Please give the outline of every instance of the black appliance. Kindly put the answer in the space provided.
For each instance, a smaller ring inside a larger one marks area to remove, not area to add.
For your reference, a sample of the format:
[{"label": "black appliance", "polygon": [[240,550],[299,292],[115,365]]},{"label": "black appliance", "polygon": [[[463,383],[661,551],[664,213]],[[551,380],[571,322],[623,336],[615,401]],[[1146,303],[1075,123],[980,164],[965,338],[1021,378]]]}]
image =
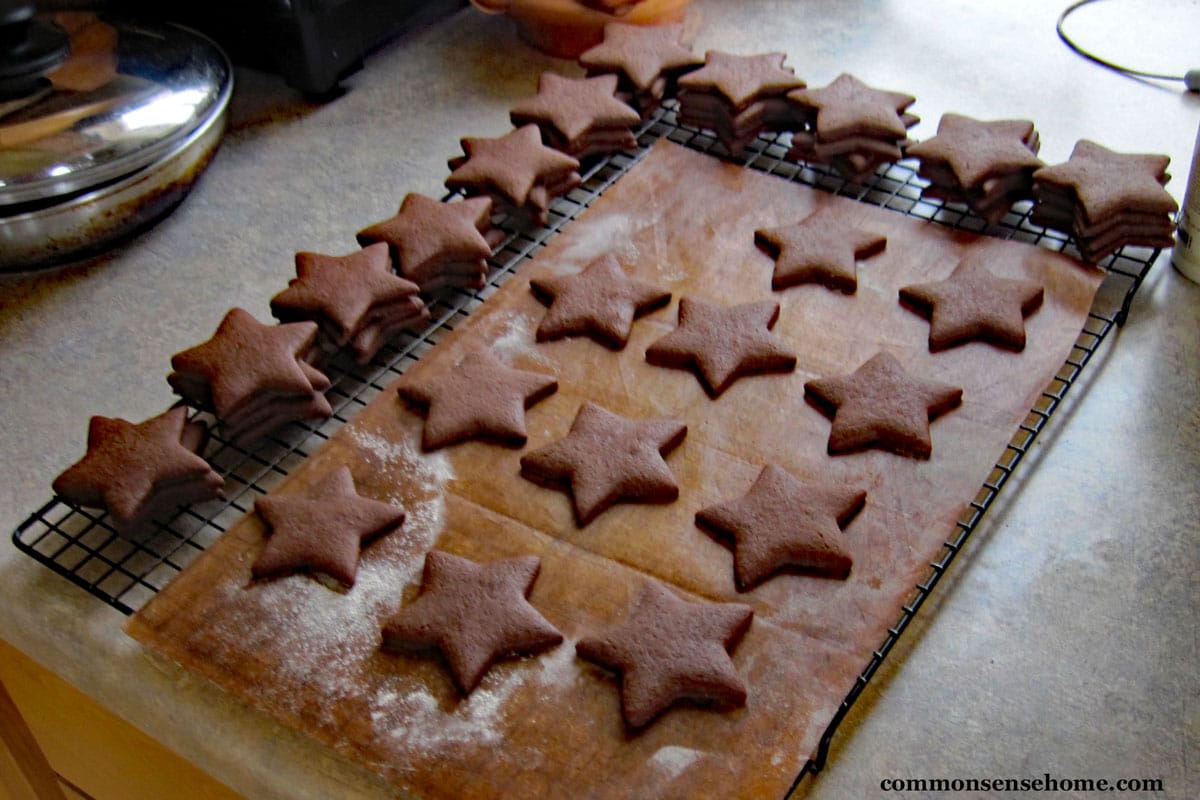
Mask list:
[{"label": "black appliance", "polygon": [[122,17],[176,23],[196,29],[216,41],[236,63],[279,73],[292,86],[317,100],[338,94],[339,79],[361,68],[366,55],[407,30],[430,23],[464,6],[467,0],[198,0],[194,2],[163,2],[159,0],[0,0],[0,6],[36,6],[39,12],[78,10],[109,12]]}]

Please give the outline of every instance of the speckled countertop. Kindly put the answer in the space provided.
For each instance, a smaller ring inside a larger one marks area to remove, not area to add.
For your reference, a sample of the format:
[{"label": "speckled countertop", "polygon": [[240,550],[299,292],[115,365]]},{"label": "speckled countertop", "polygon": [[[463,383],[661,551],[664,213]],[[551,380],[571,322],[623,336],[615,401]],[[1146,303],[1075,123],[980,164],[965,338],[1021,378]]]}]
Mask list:
[{"label": "speckled countertop", "polygon": [[[1171,799],[1199,797],[1200,710],[1197,650],[1200,570],[1200,287],[1181,278],[1162,257],[1135,300],[1127,325],[1107,342],[967,548],[865,693],[836,737],[829,768],[806,789],[815,798],[882,797],[881,779],[910,777],[1022,777],[1161,778]],[[467,10],[444,22],[412,33],[369,58],[342,98],[323,106],[309,106],[272,77],[240,71],[228,135],[218,156],[189,200],[162,224],[108,256],[45,274],[0,277],[0,526],[7,534],[48,498],[51,479],[81,454],[89,415],[144,419],[173,402],[165,378],[171,354],[207,338],[227,308],[237,304],[268,320],[267,299],[288,282],[296,249],[338,252],[352,248],[354,231],[390,214],[409,190],[438,195],[460,135],[498,135],[508,129],[507,108],[534,91],[540,71],[577,69],[520,44],[508,20]],[[779,50],[811,85],[825,84],[842,71],[918,96],[916,139],[931,135],[942,112],[1035,119],[1045,161],[1064,161],[1077,138],[1091,137],[1117,150],[1167,153],[1173,158],[1171,192],[1181,200],[1200,114],[1200,96],[1124,78],[1084,62],[1059,44],[1053,28],[1061,3],[873,0],[698,0],[693,5],[696,48],[745,53]],[[376,798],[388,795],[369,775],[188,675],[153,660],[120,632],[122,616],[5,544],[0,547],[0,636],[249,798]],[[1082,12],[1073,30],[1114,59],[1178,73],[1194,65],[1197,2],[1110,3]]]}]

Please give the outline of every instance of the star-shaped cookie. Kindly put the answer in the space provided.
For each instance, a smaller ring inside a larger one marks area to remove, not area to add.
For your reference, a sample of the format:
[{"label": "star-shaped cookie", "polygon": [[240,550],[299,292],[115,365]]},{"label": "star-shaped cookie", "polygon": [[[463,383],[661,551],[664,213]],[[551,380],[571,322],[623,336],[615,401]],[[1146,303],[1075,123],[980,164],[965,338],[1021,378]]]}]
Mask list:
[{"label": "star-shaped cookie", "polygon": [[804,283],[816,283],[852,295],[857,289],[856,261],[877,254],[886,248],[887,236],[863,228],[858,222],[847,216],[845,210],[825,205],[801,221],[787,226],[755,230],[755,240],[759,247],[776,259],[771,288],[777,290]]},{"label": "star-shaped cookie", "polygon": [[401,397],[426,409],[422,443],[425,450],[433,450],[469,439],[482,438],[508,445],[522,446],[526,441],[525,410],[557,391],[557,381],[548,375],[510,367],[500,361],[490,350],[476,348],[450,369],[401,378],[398,391]]},{"label": "star-shaped cookie", "polygon": [[550,306],[535,335],[538,341],[547,341],[575,335],[588,335],[605,346],[619,350],[626,344],[635,318],[662,306],[670,301],[670,293],[648,282],[630,278],[612,254],[605,254],[591,262],[580,272],[568,275],[534,278],[530,283],[531,289],[541,301]]},{"label": "star-shaped cookie", "polygon": [[754,611],[748,606],[734,603],[688,602],[657,582],[646,582],[633,609],[625,621],[601,635],[580,639],[575,652],[582,658],[621,673],[621,700],[624,719],[631,729],[642,729],[679,700],[715,704],[721,710],[745,705],[747,693],[729,655],[751,624]]},{"label": "star-shaped cookie", "polygon": [[640,115],[616,97],[618,78],[614,74],[585,78],[570,78],[546,71],[540,78],[537,94],[513,107],[510,114],[511,121],[517,126],[533,123],[539,126],[547,143],[575,157],[630,148],[637,145],[631,129],[642,121]]},{"label": "star-shaped cookie", "polygon": [[882,350],[849,375],[810,381],[805,384],[805,395],[833,420],[827,449],[830,454],[841,454],[868,448],[878,448],[911,458],[928,459],[931,455],[929,421],[960,405],[962,392],[958,387],[920,379],[908,373],[893,355]]},{"label": "star-shaped cookie", "polygon": [[613,504],[623,501],[662,503],[674,501],[678,496],[678,486],[663,457],[682,442],[687,432],[686,424],[673,420],[636,420],[617,415],[592,402],[585,402],[578,412],[567,437],[527,454],[521,458],[521,474],[531,481],[556,488],[566,484],[572,495],[576,519],[580,526],[585,526]]},{"label": "star-shaped cookie", "polygon": [[916,309],[930,320],[929,348],[932,353],[971,341],[984,341],[1003,348],[1019,352],[1024,349],[1026,342],[1024,318],[1040,306],[1043,299],[1043,286],[1035,281],[1003,278],[996,276],[986,268],[987,252],[971,254],[962,259],[948,278],[942,281],[906,286],[899,290],[900,301]]},{"label": "star-shaped cookie", "polygon": [[295,257],[297,276],[286,289],[274,296],[270,302],[272,313],[280,321],[291,322],[308,319],[318,322],[337,348],[352,344],[361,364],[375,354],[359,347],[372,329],[385,327],[381,322],[388,321],[388,329],[404,323],[415,324],[428,318],[428,312],[418,296],[419,286],[393,273],[387,245],[378,243],[344,256],[334,256],[310,252],[298,252]]},{"label": "star-shaped cookie", "polygon": [[352,587],[355,581],[361,548],[368,542],[399,527],[404,522],[405,512],[400,506],[358,495],[349,467],[342,466],[329,473],[305,493],[267,495],[256,500],[255,509],[270,531],[263,548],[251,567],[253,579],[262,580],[302,573],[331,578],[343,587]]},{"label": "star-shaped cookie", "polygon": [[776,52],[752,55],[736,55],[714,50],[707,53],[704,66],[682,77],[679,82],[680,88],[692,91],[708,91],[717,92],[735,108],[741,108],[756,100],[768,97],[779,96],[804,86],[804,81],[796,77],[792,70],[784,65],[786,53]]},{"label": "star-shaped cookie", "polygon": [[396,215],[366,228],[357,234],[357,241],[365,246],[378,242],[387,244],[400,275],[426,289],[434,285],[450,264],[456,270],[468,270],[476,274],[486,274],[486,259],[492,255],[492,248],[485,236],[491,226],[492,201],[488,196],[473,197],[454,202],[444,202],[416,193],[406,195]]},{"label": "star-shaped cookie", "polygon": [[836,578],[844,578],[850,573],[852,558],[839,544],[840,532],[865,504],[866,492],[834,482],[801,482],[783,468],[767,464],[746,494],[738,499],[703,509],[696,514],[696,523],[731,539],[734,547],[734,573],[738,589],[744,592],[786,568]]},{"label": "star-shaped cookie", "polygon": [[817,116],[816,125],[817,136],[824,140],[840,139],[852,136],[885,137],[891,139],[904,139],[910,126],[901,115],[917,99],[901,92],[876,89],[848,73],[842,73],[833,83],[820,89],[801,89],[787,93],[788,98],[806,108],[816,109]]},{"label": "star-shaped cookie", "polygon": [[770,332],[779,316],[779,304],[772,301],[751,302],[734,306],[719,306],[685,296],[679,303],[679,324],[675,330],[653,343],[646,351],[646,360],[654,365],[678,368],[694,368],[703,386],[710,396],[717,397],[739,378],[747,375],[774,372],[789,372],[795,368],[796,358],[781,339]]},{"label": "star-shaped cookie", "polygon": [[[683,23],[650,26],[615,23],[605,24],[603,41],[580,55],[579,62],[590,74],[615,73],[636,97],[648,97],[655,101],[662,100],[668,81],[685,72],[700,66],[704,62],[682,43]],[[639,102],[644,114],[647,103]]]},{"label": "star-shaped cookie", "polygon": [[118,530],[132,529],[158,507],[157,496],[167,494],[180,505],[220,496],[223,480],[197,452],[204,439],[204,426],[187,421],[187,407],[178,406],[140,423],[100,416],[92,417],[89,423],[86,455],[54,479],[53,489],[56,494],[82,506],[106,509]]},{"label": "star-shaped cookie", "polygon": [[1076,143],[1068,162],[1041,168],[1034,173],[1034,182],[1065,187],[1074,191],[1086,221],[1095,223],[1125,210],[1159,214],[1174,214],[1178,209],[1177,203],[1163,187],[1170,158],[1164,155],[1116,152],[1089,140],[1081,140]]},{"label": "star-shaped cookie", "polygon": [[431,550],[426,557],[421,594],[384,625],[382,633],[384,651],[403,652],[435,649],[441,652],[459,689],[468,694],[475,689],[494,662],[509,655],[531,653],[562,643],[563,637],[526,599],[540,570],[540,560],[532,556],[510,558],[486,563],[478,563],[438,550]]},{"label": "star-shaped cookie", "polygon": [[[233,308],[225,316],[212,337],[203,343],[173,356],[170,362],[174,371],[168,379],[174,389],[187,399],[212,408],[220,419],[265,393],[302,397],[329,389],[330,383],[325,376],[303,361],[315,344],[318,328],[316,324],[308,321],[265,326],[242,308]],[[192,391],[192,377],[204,380],[206,397],[199,397],[201,392]],[[323,409],[324,416],[331,412]]]},{"label": "star-shaped cookie", "polygon": [[816,131],[819,138],[826,141],[842,139],[853,135],[886,138],[894,140],[904,139],[910,123],[900,115],[916,100],[912,95],[873,88],[852,75],[843,73],[826,87],[801,89],[790,92],[787,96],[802,107],[816,110]]},{"label": "star-shaped cookie", "polygon": [[568,191],[579,183],[579,161],[543,144],[539,127],[531,124],[520,127],[501,137],[489,138],[468,137],[461,140],[465,156],[450,161],[452,171],[445,183],[452,190],[461,190],[469,195],[494,193],[517,209],[532,211],[535,215],[544,213],[551,199]]},{"label": "star-shaped cookie", "polygon": [[940,119],[936,135],[929,139],[912,145],[907,150],[907,155],[926,161],[943,162],[948,165],[962,187],[977,187],[990,177],[1037,169],[1044,165],[1029,144],[1033,135],[1033,123],[1026,120],[999,120],[981,121],[963,115],[947,113]]}]

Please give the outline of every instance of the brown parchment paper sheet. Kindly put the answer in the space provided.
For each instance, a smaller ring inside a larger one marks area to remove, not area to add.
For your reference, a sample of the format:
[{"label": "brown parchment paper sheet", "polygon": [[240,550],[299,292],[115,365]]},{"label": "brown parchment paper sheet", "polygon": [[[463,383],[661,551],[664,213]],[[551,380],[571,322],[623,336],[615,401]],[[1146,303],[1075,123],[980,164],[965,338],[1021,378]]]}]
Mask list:
[{"label": "brown parchment paper sheet", "polygon": [[[487,344],[511,365],[557,376],[560,391],[528,411],[529,444],[521,450],[470,442],[425,455],[419,450],[421,419],[388,388],[292,473],[278,491],[299,493],[336,465],[349,464],[360,493],[403,504],[410,514],[402,530],[367,547],[354,589],[340,595],[302,576],[251,586],[249,568],[263,542],[263,526],[253,513],[238,523],[129,621],[129,634],[293,727],[305,731],[386,777],[406,796],[437,798],[544,796],[623,798],[658,796],[781,797],[815,748],[821,733],[870,656],[1028,411],[1070,352],[1102,276],[1098,270],[1035,247],[959,233],[729,164],[662,142],[399,381],[455,365],[468,347]],[[621,722],[616,678],[574,657],[574,642],[621,620],[648,576],[670,582],[694,599],[735,600],[755,607],[754,623],[732,656],[750,691],[746,708],[726,713],[680,706],[632,737]],[[439,659],[379,652],[381,622],[418,591],[424,553],[434,546],[478,560],[533,553],[543,561],[530,601],[565,634],[566,643],[535,658],[506,660],[494,667],[471,697],[459,698]],[[784,574],[745,594],[734,590],[731,551],[693,524],[697,509],[742,495],[765,463],[777,463],[801,477],[822,475],[865,488],[868,501],[842,537],[855,562],[847,581]],[[567,494],[537,486],[519,476],[519,456],[565,435],[580,405],[588,398],[627,416],[683,418],[688,438],[667,459],[681,486],[680,499],[669,505],[619,505],[579,530]],[[963,405],[932,424],[933,456],[927,463],[873,450],[834,458],[825,453],[830,422],[802,398],[806,379],[849,372],[884,347],[917,375],[963,387]],[[714,402],[689,371],[653,367],[643,360],[646,346],[675,326],[678,298],[687,295],[729,304],[774,297],[783,307],[775,329],[799,354],[795,373],[743,378]],[[1043,306],[1027,319],[1028,348],[1020,355],[975,343],[931,356],[927,348],[928,322],[897,303],[900,286],[947,277],[967,249],[988,248],[993,273],[1036,278],[1046,286]],[[537,345],[533,334],[545,310],[528,289],[530,277],[577,271],[608,250],[632,273],[672,290],[671,305],[637,321],[628,347],[615,353],[583,337]],[[859,264],[859,289],[852,297],[812,285],[771,292],[772,261],[753,242],[754,229],[788,224],[827,203],[889,236],[885,252]]]}]

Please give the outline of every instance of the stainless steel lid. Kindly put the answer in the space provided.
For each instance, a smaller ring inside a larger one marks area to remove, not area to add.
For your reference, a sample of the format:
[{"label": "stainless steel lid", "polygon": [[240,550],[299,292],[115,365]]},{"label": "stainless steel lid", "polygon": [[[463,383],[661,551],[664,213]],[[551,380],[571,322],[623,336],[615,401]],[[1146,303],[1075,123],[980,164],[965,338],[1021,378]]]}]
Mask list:
[{"label": "stainless steel lid", "polygon": [[190,30],[168,25],[144,26],[92,20],[90,29],[72,32],[72,57],[35,92],[19,99],[0,101],[0,218],[60,202],[152,167],[223,112],[232,89],[232,70],[226,57],[216,45]]}]

